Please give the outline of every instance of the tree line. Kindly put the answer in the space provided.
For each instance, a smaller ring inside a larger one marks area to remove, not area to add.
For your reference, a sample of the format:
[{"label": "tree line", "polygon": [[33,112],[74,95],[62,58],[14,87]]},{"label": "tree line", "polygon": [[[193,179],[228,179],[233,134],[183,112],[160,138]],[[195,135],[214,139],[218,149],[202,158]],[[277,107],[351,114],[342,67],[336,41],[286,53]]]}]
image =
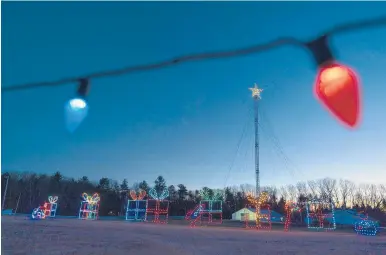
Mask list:
[{"label": "tree line", "polygon": [[[77,215],[79,209],[82,192],[92,194],[96,192],[101,195],[100,216],[113,215],[125,215],[126,205],[129,198],[129,191],[141,189],[147,192],[153,187],[159,195],[164,189],[168,189],[170,205],[169,214],[173,216],[182,216],[200,202],[199,190],[188,190],[184,184],[172,185],[167,185],[166,180],[159,175],[151,185],[145,181],[129,185],[126,178],[121,183],[105,177],[96,182],[91,181],[85,176],[77,180],[63,176],[59,171],[51,175],[26,172],[11,172],[2,174],[2,188],[1,193],[3,199],[7,177],[9,178],[5,203],[3,209],[12,209],[19,213],[30,213],[33,209],[45,202],[51,194],[59,197],[57,214],[64,215]],[[272,209],[283,215],[286,201],[304,202],[310,199],[321,199],[333,202],[336,208],[351,208],[368,212],[370,215],[380,215],[376,218],[384,217],[386,210],[386,185],[364,184],[357,185],[349,180],[337,180],[329,178],[325,178],[278,187],[262,187],[269,195],[269,203]],[[232,213],[249,205],[245,195],[254,190],[254,185],[243,184],[238,186],[228,187],[221,190],[223,203],[223,216],[226,220],[231,218]],[[203,187],[207,194],[217,191],[208,187]]]}]

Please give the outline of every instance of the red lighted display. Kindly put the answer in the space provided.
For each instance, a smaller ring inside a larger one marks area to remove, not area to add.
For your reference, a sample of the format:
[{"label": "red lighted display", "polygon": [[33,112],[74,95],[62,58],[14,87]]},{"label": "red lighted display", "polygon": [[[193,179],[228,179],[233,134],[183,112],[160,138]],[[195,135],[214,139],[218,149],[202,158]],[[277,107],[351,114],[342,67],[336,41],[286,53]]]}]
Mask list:
[{"label": "red lighted display", "polygon": [[340,121],[352,128],[357,126],[359,122],[361,107],[361,95],[360,88],[357,76],[354,71],[347,67],[336,63],[334,63],[321,67],[316,79],[315,88],[315,92],[316,96],[329,111]]}]

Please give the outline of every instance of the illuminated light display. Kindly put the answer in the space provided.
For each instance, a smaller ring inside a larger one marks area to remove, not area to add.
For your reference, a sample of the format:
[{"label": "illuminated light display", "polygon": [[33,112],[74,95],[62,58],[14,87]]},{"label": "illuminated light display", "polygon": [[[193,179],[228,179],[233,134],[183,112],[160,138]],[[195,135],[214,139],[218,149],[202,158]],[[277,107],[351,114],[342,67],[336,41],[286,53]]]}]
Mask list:
[{"label": "illuminated light display", "polygon": [[289,230],[289,227],[291,223],[292,210],[293,210],[295,203],[291,202],[287,202],[285,205],[285,209],[286,215],[284,226],[284,230],[287,231]]},{"label": "illuminated light display", "polygon": [[[332,203],[326,202],[319,200],[311,200],[306,203],[307,222],[307,226],[309,229],[322,230],[336,230],[335,211],[334,204]],[[325,220],[330,224],[327,228],[324,224]]]},{"label": "illuminated light display", "polygon": [[354,229],[357,234],[368,236],[373,236],[377,235],[378,231],[378,229],[374,221],[370,220],[361,220],[356,222],[355,221]]},{"label": "illuminated light display", "polygon": [[141,220],[145,220],[147,205],[147,200],[143,200],[146,195],[146,191],[142,190],[141,189],[138,193],[134,190],[131,190],[129,194],[131,195],[132,200],[129,199],[127,203],[126,214],[126,220],[134,220],[136,221]]},{"label": "illuminated light display", "polygon": [[185,219],[190,221],[190,227],[195,227],[197,222],[200,221],[201,224],[201,218],[204,207],[204,205],[199,204],[192,210],[188,211],[185,217]]},{"label": "illuminated light display", "polygon": [[163,200],[169,196],[169,191],[166,189],[161,192],[161,194],[158,194],[156,190],[153,187],[151,190],[150,188],[149,195],[155,200]]},{"label": "illuminated light display", "polygon": [[284,225],[284,231],[289,231],[289,228],[291,224],[291,217],[293,212],[298,211],[296,212],[301,212],[301,208],[299,207],[297,203],[293,202],[287,202],[285,205],[285,209],[286,215]]},{"label": "illuminated light display", "polygon": [[168,222],[169,204],[169,200],[165,200],[169,195],[169,193],[167,189],[163,190],[160,195],[157,192],[153,187],[151,190],[150,188],[149,194],[152,199],[148,199],[147,201],[147,205],[145,215],[145,220],[143,221],[150,221],[150,220],[154,223],[166,224]]},{"label": "illuminated light display", "polygon": [[141,189],[140,189],[138,193],[134,190],[132,190],[130,191],[130,195],[132,199],[133,200],[143,200],[143,199],[146,195],[146,191],[145,191]]},{"label": "illuminated light display", "polygon": [[81,201],[79,212],[79,219],[95,220],[98,218],[100,201],[100,197],[98,193],[94,193],[91,197],[87,193],[83,193],[81,197],[82,197],[83,201]]},{"label": "illuminated light display", "polygon": [[39,220],[47,218],[46,217],[45,213],[44,208],[45,207],[41,206],[40,207],[33,209],[31,216],[31,219],[35,220]]},{"label": "illuminated light display", "polygon": [[367,236],[376,236],[378,232],[378,228],[374,221],[368,219],[368,215],[366,214],[365,213],[365,217],[361,218],[362,219],[354,223],[354,230],[357,234]]},{"label": "illuminated light display", "polygon": [[50,217],[52,218],[56,216],[57,205],[58,197],[59,196],[49,196],[48,198],[48,202],[45,202],[44,205],[44,209],[45,215],[46,217]]},{"label": "illuminated light display", "polygon": [[[250,204],[255,208],[255,221],[256,225],[252,227],[249,223],[249,217],[245,217],[245,227],[247,228],[251,228],[271,230],[272,229],[271,216],[271,212],[269,204],[267,204],[268,200],[268,193],[266,192],[262,192],[259,197],[255,198],[252,193],[247,194],[247,199]],[[265,209],[265,213],[261,213],[261,209]],[[262,225],[263,222],[267,224]]]},{"label": "illuminated light display", "polygon": [[52,218],[56,216],[57,205],[58,197],[56,196],[49,196],[48,199],[49,202],[44,202],[44,204],[34,209],[33,210],[31,216],[32,219],[44,219],[48,217],[52,217]]},{"label": "illuminated light display", "polygon": [[358,125],[361,111],[361,95],[359,79],[356,73],[348,67],[337,62],[336,61],[334,55],[329,46],[329,37],[325,35],[307,43],[306,44],[313,56],[318,67],[318,72],[314,86],[314,93],[316,97],[334,117],[348,127],[353,128]]},{"label": "illuminated light display", "polygon": [[204,189],[199,191],[200,196],[202,200],[201,200],[199,205],[201,209],[200,211],[201,213],[200,218],[201,222],[205,222],[204,221],[208,224],[222,224],[223,219],[222,202],[223,202],[221,199],[223,195],[222,191],[217,190],[213,191],[208,189]]},{"label": "illuminated light display", "polygon": [[354,71],[347,67],[336,63],[326,65],[321,68],[316,79],[315,88],[315,93],[317,97],[324,105],[337,119],[350,127],[355,127],[359,121],[361,105],[360,104],[360,96],[359,83],[356,75]]}]

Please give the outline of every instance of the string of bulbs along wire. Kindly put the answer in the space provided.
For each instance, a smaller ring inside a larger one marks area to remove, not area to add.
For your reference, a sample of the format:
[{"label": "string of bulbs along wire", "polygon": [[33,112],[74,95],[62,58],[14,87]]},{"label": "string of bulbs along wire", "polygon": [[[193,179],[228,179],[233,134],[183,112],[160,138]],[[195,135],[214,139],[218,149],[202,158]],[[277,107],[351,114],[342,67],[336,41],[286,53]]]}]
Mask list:
[{"label": "string of bulbs along wire", "polygon": [[[355,88],[350,91],[352,97],[355,97],[356,105],[347,110],[342,108],[346,107],[343,101],[348,99],[342,99],[340,105],[332,105],[328,100],[328,95],[319,95],[319,99],[324,103],[333,115],[349,126],[354,127],[358,122],[360,111],[360,94],[356,74],[348,68],[336,63],[334,56],[329,46],[329,38],[333,35],[356,30],[381,26],[386,26],[386,16],[334,26],[332,29],[326,31],[317,37],[309,41],[304,41],[291,37],[282,37],[264,44],[255,45],[249,47],[232,50],[213,52],[195,54],[178,57],[156,63],[132,66],[119,69],[98,72],[78,77],[71,77],[50,81],[46,81],[9,86],[2,87],[2,93],[45,87],[56,86],[73,83],[78,83],[77,96],[73,101],[76,107],[82,107],[86,106],[86,99],[90,86],[90,80],[105,77],[115,76],[142,71],[147,71],[164,68],[185,62],[234,57],[252,54],[267,51],[279,47],[287,45],[294,45],[309,50],[312,54],[317,65],[320,70],[317,78],[321,80],[322,72],[332,69],[335,74],[330,76],[344,75],[351,79],[351,84],[347,85]],[[331,85],[330,88],[325,88],[322,94],[327,94],[327,89],[331,92]],[[348,112],[345,117],[338,114],[343,111]],[[315,86],[321,86],[322,81]],[[330,78],[330,82],[334,78]]]},{"label": "string of bulbs along wire", "polygon": [[[148,71],[167,67],[191,61],[197,61],[213,59],[234,57],[258,53],[282,46],[289,45],[296,45],[310,50],[319,66],[324,64],[324,62],[331,61],[333,60],[333,56],[328,46],[327,39],[333,35],[350,31],[381,26],[386,26],[386,16],[382,16],[377,18],[344,24],[338,25],[331,29],[326,31],[315,39],[307,42],[302,41],[292,37],[287,37],[279,38],[264,44],[261,44],[239,49],[195,54],[178,57],[156,63],[126,67],[119,69],[98,72],[78,77],[71,77],[50,81],[46,81],[2,87],[2,92],[11,92],[19,90],[24,90],[42,87],[56,86],[73,83],[77,83],[81,86],[85,87],[85,84],[89,84],[90,80],[104,77],[115,76],[142,71]],[[81,92],[88,92],[84,88]]]}]

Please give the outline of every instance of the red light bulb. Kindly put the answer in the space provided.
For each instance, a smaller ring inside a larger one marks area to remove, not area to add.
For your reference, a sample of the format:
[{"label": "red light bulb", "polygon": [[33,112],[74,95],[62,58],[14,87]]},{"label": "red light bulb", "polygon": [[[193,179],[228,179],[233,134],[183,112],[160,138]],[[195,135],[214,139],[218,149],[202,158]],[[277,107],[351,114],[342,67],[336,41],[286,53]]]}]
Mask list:
[{"label": "red light bulb", "polygon": [[356,127],[358,125],[361,111],[361,93],[357,76],[353,70],[343,65],[337,63],[333,63],[321,67],[317,76],[315,84],[315,92],[316,96],[327,109],[340,121],[352,128]]}]

